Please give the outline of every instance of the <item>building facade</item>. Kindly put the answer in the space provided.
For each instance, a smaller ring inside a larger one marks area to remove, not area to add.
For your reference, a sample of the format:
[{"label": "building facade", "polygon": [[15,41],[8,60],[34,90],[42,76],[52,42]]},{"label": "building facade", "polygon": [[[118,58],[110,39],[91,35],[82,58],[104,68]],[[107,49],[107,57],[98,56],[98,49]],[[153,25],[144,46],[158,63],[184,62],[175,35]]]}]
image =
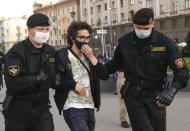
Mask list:
[{"label": "building facade", "polygon": [[[156,29],[166,34],[172,39],[178,39],[179,43],[185,41],[185,38],[190,29],[190,0],[80,0],[80,8],[81,20],[86,21],[93,26],[94,30],[93,36],[93,43],[95,44],[95,48],[100,49],[103,53],[103,49],[108,55],[109,50],[112,50],[117,43],[118,38],[129,31],[133,30],[132,22],[132,18],[134,14],[138,9],[146,7],[154,9],[154,13],[156,22]],[[103,35],[97,31],[98,30],[105,30]],[[110,55],[114,55],[111,52]]]},{"label": "building facade", "polygon": [[0,50],[4,52],[5,53],[15,44],[20,41],[25,39],[27,36],[26,17],[25,19],[25,17],[15,17],[11,18],[1,18],[0,21],[0,36],[1,34],[0,41]]},{"label": "building facade", "polygon": [[61,48],[63,46],[67,44],[66,37],[68,25],[74,20],[78,20],[79,18],[79,1],[77,0],[60,0],[60,1],[54,4],[51,4],[44,6],[37,3],[34,4],[34,12],[42,13],[47,15],[50,19],[51,23],[51,27],[49,43],[53,46],[57,48]]}]

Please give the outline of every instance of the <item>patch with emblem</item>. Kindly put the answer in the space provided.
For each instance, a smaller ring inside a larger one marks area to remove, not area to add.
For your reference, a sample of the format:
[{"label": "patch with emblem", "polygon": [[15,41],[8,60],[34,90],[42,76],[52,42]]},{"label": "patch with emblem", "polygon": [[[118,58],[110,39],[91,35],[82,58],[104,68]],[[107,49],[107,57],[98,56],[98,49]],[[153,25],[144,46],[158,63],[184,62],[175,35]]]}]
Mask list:
[{"label": "patch with emblem", "polygon": [[8,71],[10,75],[15,76],[19,74],[20,73],[20,69],[18,65],[10,65],[12,66],[8,66]]},{"label": "patch with emblem", "polygon": [[156,52],[165,52],[166,51],[165,47],[153,47],[152,46],[151,51]]},{"label": "patch with emblem", "polygon": [[185,63],[183,59],[181,58],[179,58],[174,61],[174,62],[177,68],[179,69],[184,67],[185,65]]},{"label": "patch with emblem", "polygon": [[52,63],[56,62],[55,61],[55,58],[51,57],[53,58],[49,58],[49,62]]}]

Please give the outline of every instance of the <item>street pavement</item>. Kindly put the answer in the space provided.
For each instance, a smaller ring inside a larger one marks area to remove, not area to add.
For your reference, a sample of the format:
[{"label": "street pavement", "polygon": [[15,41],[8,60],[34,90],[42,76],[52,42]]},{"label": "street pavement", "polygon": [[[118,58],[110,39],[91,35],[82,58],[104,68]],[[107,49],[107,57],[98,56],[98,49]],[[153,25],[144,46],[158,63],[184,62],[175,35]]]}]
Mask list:
[{"label": "street pavement", "polygon": [[[119,114],[118,105],[119,107],[118,99],[119,99],[117,95],[113,95],[113,93],[111,92],[103,92],[102,95],[102,101],[100,111],[96,113],[96,131],[132,131],[131,128],[127,129],[125,129],[120,126],[119,118]],[[179,92],[176,96],[171,106],[170,105],[168,109],[167,120],[167,131],[189,131],[190,129],[190,92]],[[52,90],[51,92],[51,96],[52,106],[53,104],[51,111],[53,114],[54,121],[55,127],[55,131],[69,131],[68,127],[67,126],[64,121],[63,117],[59,115],[57,110],[53,101],[53,96],[54,92]],[[4,131],[4,120],[2,115],[0,112],[0,131]],[[4,91],[0,91],[0,100],[1,102],[4,96]]]}]

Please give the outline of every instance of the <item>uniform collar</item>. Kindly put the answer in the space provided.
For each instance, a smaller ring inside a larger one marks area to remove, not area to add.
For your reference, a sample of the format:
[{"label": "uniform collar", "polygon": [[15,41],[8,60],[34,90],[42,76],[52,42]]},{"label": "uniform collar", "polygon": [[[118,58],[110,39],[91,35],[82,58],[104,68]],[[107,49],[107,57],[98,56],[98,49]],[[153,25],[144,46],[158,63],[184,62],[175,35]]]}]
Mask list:
[{"label": "uniform collar", "polygon": [[[151,35],[149,38],[147,38],[148,41],[146,42],[150,45],[151,43],[151,45],[157,42],[156,31],[153,27]],[[137,44],[136,43],[135,39],[137,38],[136,33],[135,35],[135,31],[132,31],[132,35],[131,40],[133,45]]]},{"label": "uniform collar", "polygon": [[47,44],[43,44],[42,48],[35,48],[32,42],[28,37],[26,40],[28,42],[26,43],[28,48],[31,53],[39,53],[43,52],[46,45]]}]

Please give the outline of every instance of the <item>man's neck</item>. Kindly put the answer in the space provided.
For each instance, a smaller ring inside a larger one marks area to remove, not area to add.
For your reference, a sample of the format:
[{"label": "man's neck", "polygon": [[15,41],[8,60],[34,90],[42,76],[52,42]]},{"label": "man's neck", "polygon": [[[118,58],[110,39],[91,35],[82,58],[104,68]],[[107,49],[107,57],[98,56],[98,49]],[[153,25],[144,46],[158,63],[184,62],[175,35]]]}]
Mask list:
[{"label": "man's neck", "polygon": [[42,48],[43,44],[38,43],[34,42],[29,36],[29,39],[35,48]]}]

